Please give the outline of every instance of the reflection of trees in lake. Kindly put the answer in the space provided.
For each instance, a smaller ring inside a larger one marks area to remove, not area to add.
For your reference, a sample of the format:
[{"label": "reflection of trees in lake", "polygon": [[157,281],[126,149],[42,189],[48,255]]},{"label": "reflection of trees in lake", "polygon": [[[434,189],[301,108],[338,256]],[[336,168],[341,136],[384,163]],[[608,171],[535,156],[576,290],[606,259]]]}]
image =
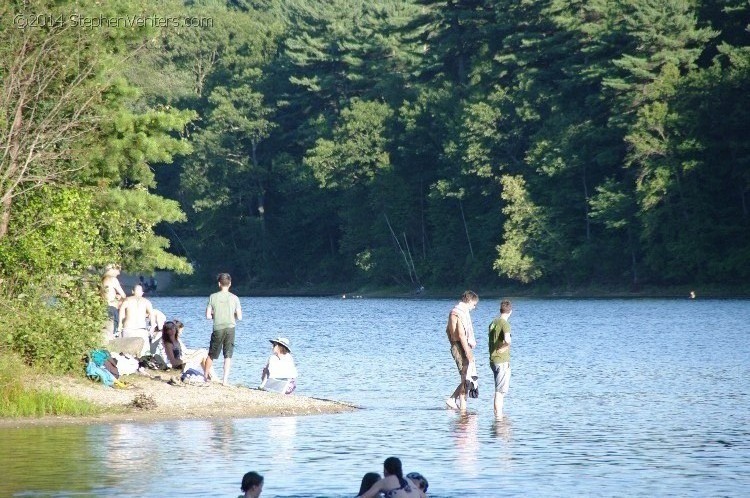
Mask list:
[{"label": "reflection of trees in lake", "polygon": [[91,435],[90,427],[82,426],[54,427],[36,427],[0,429],[0,466],[2,478],[0,480],[0,496],[12,496],[18,493],[31,491],[35,494],[55,494],[63,492],[67,494],[88,493],[93,494],[94,488],[99,488],[107,482],[108,469],[98,460],[107,451],[103,448],[95,449],[99,444],[107,442],[98,434]]}]

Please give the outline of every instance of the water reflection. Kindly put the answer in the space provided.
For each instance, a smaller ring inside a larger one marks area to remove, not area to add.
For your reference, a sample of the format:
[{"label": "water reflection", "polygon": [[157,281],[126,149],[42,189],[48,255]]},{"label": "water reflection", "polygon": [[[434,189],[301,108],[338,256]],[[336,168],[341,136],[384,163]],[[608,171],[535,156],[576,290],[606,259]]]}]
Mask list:
[{"label": "water reflection", "polygon": [[496,444],[496,463],[495,468],[502,471],[510,471],[513,461],[512,432],[511,419],[506,415],[499,419],[493,419],[491,427],[491,438]]},{"label": "water reflection", "polygon": [[492,425],[491,437],[502,440],[505,443],[510,443],[511,439],[511,422],[509,416],[503,416],[502,418],[493,420]]},{"label": "water reflection", "polygon": [[476,413],[466,412],[459,414],[452,422],[454,439],[456,446],[456,465],[466,476],[473,477],[478,476],[479,472],[477,461],[477,455],[479,447],[478,426],[478,417]]},{"label": "water reflection", "polygon": [[232,457],[232,444],[236,441],[235,434],[235,426],[236,422],[232,419],[217,419],[211,421],[210,430],[211,438],[209,447],[219,455],[226,457]]},{"label": "water reflection", "polygon": [[297,430],[297,417],[280,417],[269,420],[269,445],[271,449],[271,462],[275,464],[279,464],[287,461],[291,461],[294,456],[295,450],[295,441]]}]

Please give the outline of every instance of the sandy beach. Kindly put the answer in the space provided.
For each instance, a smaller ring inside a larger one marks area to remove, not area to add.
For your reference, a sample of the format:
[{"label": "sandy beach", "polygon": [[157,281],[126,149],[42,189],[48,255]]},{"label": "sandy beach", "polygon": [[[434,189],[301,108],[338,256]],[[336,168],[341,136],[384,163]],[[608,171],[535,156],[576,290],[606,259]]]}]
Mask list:
[{"label": "sandy beach", "polygon": [[[150,376],[132,375],[121,378],[130,386],[126,389],[105,387],[102,383],[95,383],[87,379],[68,376],[60,377],[39,377],[33,380],[35,387],[52,389],[106,408],[105,413],[94,416],[48,416],[36,418],[0,418],[0,427],[39,425],[84,424],[132,421],[147,422],[170,420],[265,417],[269,416],[291,416],[346,412],[356,410],[356,406],[348,403],[296,395],[283,395],[237,385],[224,386],[216,381],[199,385],[186,384],[179,381],[179,376],[164,372],[151,371]],[[176,382],[170,383],[173,378]]]}]

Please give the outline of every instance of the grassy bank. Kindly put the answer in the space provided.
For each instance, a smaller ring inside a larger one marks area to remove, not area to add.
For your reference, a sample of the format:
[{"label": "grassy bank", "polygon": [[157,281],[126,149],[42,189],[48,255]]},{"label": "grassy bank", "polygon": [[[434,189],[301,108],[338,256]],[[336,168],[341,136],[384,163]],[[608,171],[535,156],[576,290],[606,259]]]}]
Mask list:
[{"label": "grassy bank", "polygon": [[0,354],[0,418],[30,417],[40,417],[52,415],[63,415],[86,416],[100,414],[103,409],[93,404],[47,389],[37,389],[30,385],[36,376],[36,372],[24,364],[18,356],[3,350]]}]

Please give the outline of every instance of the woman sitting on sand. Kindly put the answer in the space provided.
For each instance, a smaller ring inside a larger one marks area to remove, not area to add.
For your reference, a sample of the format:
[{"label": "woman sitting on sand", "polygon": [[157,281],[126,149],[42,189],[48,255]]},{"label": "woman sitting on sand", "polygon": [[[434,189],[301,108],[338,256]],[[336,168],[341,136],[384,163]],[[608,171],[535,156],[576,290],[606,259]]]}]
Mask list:
[{"label": "woman sitting on sand", "polygon": [[425,495],[415,483],[408,478],[404,478],[403,474],[401,461],[395,457],[389,457],[384,462],[384,477],[374,484],[368,491],[361,495],[364,498],[372,498],[378,496],[381,492],[385,498],[423,498]]},{"label": "woman sitting on sand", "polygon": [[269,340],[272,344],[272,354],[262,372],[261,382],[261,388],[266,388],[273,384],[279,384],[286,380],[286,385],[284,390],[284,394],[290,394],[296,389],[296,384],[297,370],[291,352],[289,339],[284,337]]},{"label": "woman sitting on sand", "polygon": [[[186,370],[191,368],[193,369],[202,371],[205,377],[205,369],[208,357],[208,350],[204,348],[196,349],[190,349],[186,347],[182,339],[184,330],[184,324],[180,321],[176,319],[173,321],[177,328],[176,337],[181,353],[181,359],[185,362]],[[211,367],[211,371],[207,377],[209,379],[215,378],[215,373]]]},{"label": "woman sitting on sand", "polygon": [[174,321],[168,321],[163,324],[162,331],[162,342],[167,362],[175,369],[181,369],[186,364],[182,358],[182,353],[180,345],[178,341],[178,328]]}]

